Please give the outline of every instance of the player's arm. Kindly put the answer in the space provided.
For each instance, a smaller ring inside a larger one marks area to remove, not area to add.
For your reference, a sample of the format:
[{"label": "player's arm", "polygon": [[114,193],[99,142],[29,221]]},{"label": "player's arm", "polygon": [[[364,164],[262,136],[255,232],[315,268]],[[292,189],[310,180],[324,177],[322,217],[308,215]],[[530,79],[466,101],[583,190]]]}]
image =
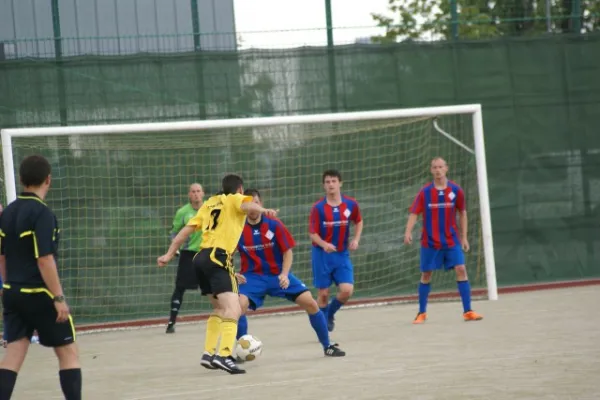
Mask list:
[{"label": "player's arm", "polygon": [[352,213],[351,218],[355,225],[354,236],[350,243],[350,250],[355,250],[358,248],[362,233],[363,229],[363,221],[362,216],[357,202]]},{"label": "player's arm", "polygon": [[[54,255],[55,251],[55,245],[53,240],[53,236],[56,228],[55,217],[46,207],[39,215],[35,223],[33,236],[35,257],[36,257],[39,270],[45,285],[55,298],[60,296],[64,296],[63,290],[58,273]],[[65,301],[54,303],[57,310],[57,321],[61,322],[67,320],[69,315],[69,311]]]},{"label": "player's arm", "polygon": [[172,259],[173,257],[189,236],[197,230],[194,226],[187,225],[182,228],[179,232],[172,240],[170,247],[165,255]]},{"label": "player's arm", "polygon": [[424,194],[421,190],[417,195],[411,206],[409,211],[409,215],[404,235],[404,244],[412,244],[412,232],[417,221],[418,217],[424,210]]},{"label": "player's arm", "polygon": [[275,233],[275,238],[276,244],[280,250],[283,254],[282,266],[282,270],[280,275],[287,277],[290,273],[293,261],[293,247],[295,247],[295,241],[293,237],[287,228],[283,223],[279,221],[276,226]]},{"label": "player's arm", "polygon": [[322,239],[319,233],[320,221],[319,211],[316,206],[313,206],[310,213],[309,222],[309,236],[312,242],[316,244],[320,247],[327,252],[334,252],[337,250],[333,244],[329,243]]},{"label": "player's arm", "polygon": [[203,206],[198,211],[196,215],[191,219],[185,227],[181,228],[175,237],[173,238],[170,246],[166,253],[157,259],[158,266],[162,267],[166,266],[175,255],[178,250],[190,235],[196,231],[201,230],[202,224],[202,214]]},{"label": "player's arm", "polygon": [[[6,282],[6,259],[4,253],[5,255],[5,236],[4,232],[0,229],[0,278],[2,282]],[[0,223],[1,221],[1,216],[0,218]],[[2,290],[1,287],[0,290]]]},{"label": "player's arm", "polygon": [[235,209],[245,214],[249,212],[257,212],[265,214],[265,215],[274,217],[278,214],[278,210],[267,209],[253,202],[252,196],[248,196],[238,193],[227,197],[228,201],[232,203]]},{"label": "player's arm", "polygon": [[462,189],[459,189],[457,195],[456,203],[455,203],[457,211],[459,214],[459,226],[461,238],[461,244],[464,251],[469,251],[468,234],[468,220],[466,208],[465,199],[464,193]]}]

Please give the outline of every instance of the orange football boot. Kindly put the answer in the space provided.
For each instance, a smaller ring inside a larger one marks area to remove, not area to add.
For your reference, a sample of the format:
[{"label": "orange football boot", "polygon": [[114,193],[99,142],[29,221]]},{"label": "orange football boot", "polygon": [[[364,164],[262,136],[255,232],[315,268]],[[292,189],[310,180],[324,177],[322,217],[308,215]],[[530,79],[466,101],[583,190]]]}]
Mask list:
[{"label": "orange football boot", "polygon": [[414,320],[413,319],[413,324],[422,324],[426,321],[427,317],[427,315],[424,311],[423,313],[418,313]]},{"label": "orange football boot", "polygon": [[464,321],[478,321],[483,319],[483,316],[482,316],[471,310],[463,314]]}]

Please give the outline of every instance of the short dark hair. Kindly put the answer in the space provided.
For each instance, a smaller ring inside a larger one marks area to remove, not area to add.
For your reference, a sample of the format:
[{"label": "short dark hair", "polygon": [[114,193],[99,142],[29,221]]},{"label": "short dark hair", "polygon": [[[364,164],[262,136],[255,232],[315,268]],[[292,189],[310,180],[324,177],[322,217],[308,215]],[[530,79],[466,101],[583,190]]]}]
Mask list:
[{"label": "short dark hair", "polygon": [[261,199],[261,197],[260,193],[257,189],[251,188],[245,190],[244,195],[248,196],[257,197],[260,199]]},{"label": "short dark hair", "polygon": [[27,157],[21,162],[19,170],[20,178],[22,185],[26,187],[37,187],[43,184],[51,173],[51,168],[50,164],[46,158],[40,155],[32,155]]},{"label": "short dark hair", "polygon": [[243,185],[243,179],[239,175],[233,174],[228,174],[223,178],[222,183],[222,190],[225,195],[229,194],[233,194],[237,192]]},{"label": "short dark hair", "polygon": [[342,178],[341,174],[338,170],[334,169],[327,169],[329,170],[325,170],[322,176],[322,183],[324,183],[326,177],[338,178],[339,181],[342,182]]}]

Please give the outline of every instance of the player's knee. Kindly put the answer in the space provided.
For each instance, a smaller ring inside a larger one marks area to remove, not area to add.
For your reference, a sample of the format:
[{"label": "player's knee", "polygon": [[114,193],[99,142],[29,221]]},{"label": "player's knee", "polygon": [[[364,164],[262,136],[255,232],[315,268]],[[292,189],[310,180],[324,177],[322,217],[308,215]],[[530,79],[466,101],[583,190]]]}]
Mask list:
[{"label": "player's knee", "polygon": [[432,272],[430,271],[426,272],[422,272],[421,275],[421,282],[426,284],[427,283],[431,282]]},{"label": "player's knee", "polygon": [[341,284],[339,287],[338,295],[337,296],[340,301],[344,302],[350,299],[351,296],[353,295],[354,287],[352,284]]},{"label": "player's knee", "polygon": [[218,296],[219,304],[222,311],[222,317],[232,319],[239,319],[241,314],[241,310],[239,298],[238,294],[232,292],[223,293]]},{"label": "player's knee", "polygon": [[329,289],[319,289],[317,295],[317,301],[319,306],[322,307],[327,306],[329,298]]},{"label": "player's knee", "polygon": [[0,368],[4,369],[8,369],[14,371],[19,372],[24,361],[27,353],[30,342],[27,338],[22,338],[22,339],[9,343],[5,352],[5,354],[0,364]]},{"label": "player's knee", "polygon": [[80,368],[80,365],[77,345],[74,343],[62,346],[56,347],[55,346],[54,350],[59,362],[59,369],[69,369]]},{"label": "player's knee", "polygon": [[241,310],[241,315],[244,315],[247,311],[249,307],[249,300],[247,296],[240,294],[239,297],[239,301]]},{"label": "player's knee", "polygon": [[454,268],[456,275],[458,281],[463,281],[468,279],[466,268],[466,266],[464,265],[458,265],[460,266],[455,266]]},{"label": "player's knee", "polygon": [[296,298],[296,303],[304,310],[309,314],[315,314],[319,311],[319,307],[317,303],[308,290]]}]

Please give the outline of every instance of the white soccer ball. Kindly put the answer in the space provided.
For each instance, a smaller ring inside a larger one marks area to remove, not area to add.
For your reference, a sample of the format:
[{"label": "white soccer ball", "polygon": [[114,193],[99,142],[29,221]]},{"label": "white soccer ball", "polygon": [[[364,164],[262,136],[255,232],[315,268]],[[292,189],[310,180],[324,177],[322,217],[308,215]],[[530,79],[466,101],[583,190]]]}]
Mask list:
[{"label": "white soccer ball", "polygon": [[261,355],[262,351],[262,344],[261,340],[256,337],[252,335],[247,334],[239,338],[237,342],[236,349],[236,357],[244,361],[253,361]]}]

